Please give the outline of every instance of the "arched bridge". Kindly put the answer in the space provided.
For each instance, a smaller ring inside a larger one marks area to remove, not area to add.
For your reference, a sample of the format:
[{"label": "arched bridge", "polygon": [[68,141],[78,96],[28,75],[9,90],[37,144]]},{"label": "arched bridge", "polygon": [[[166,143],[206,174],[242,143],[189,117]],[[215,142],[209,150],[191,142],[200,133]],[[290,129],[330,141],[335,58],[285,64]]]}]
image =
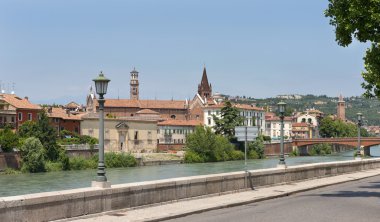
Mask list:
[{"label": "arched bridge", "polygon": [[[293,139],[292,144],[293,142],[293,146],[301,147],[302,146],[318,144],[326,143],[331,144],[335,144],[346,145],[356,147],[358,146],[358,139],[359,138],[356,137],[352,138],[320,138],[300,139]],[[380,137],[362,137],[361,140],[361,146],[368,147],[374,146],[376,145],[380,145]]]},{"label": "arched bridge", "polygon": [[[307,154],[307,148],[306,146],[310,145],[327,143],[325,144],[334,144],[345,145],[355,147],[359,146],[358,145],[358,139],[359,138],[356,137],[352,138],[322,138],[300,139],[293,139],[292,143],[294,149],[294,147],[298,147],[300,152],[302,153],[306,152]],[[365,147],[363,148],[364,155],[370,156],[370,147],[373,146],[380,145],[380,137],[362,137],[361,140],[361,146]]]}]

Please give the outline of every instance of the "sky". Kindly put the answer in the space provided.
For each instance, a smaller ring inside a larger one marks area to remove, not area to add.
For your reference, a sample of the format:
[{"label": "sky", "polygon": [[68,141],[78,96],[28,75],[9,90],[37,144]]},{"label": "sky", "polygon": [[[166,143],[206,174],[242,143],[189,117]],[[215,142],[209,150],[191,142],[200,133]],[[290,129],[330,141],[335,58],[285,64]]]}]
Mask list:
[{"label": "sky", "polygon": [[93,80],[101,71],[111,80],[106,98],[129,98],[130,72],[135,66],[139,73],[141,99],[179,99],[192,98],[196,93],[204,65],[214,92],[258,98],[272,97],[281,94],[310,94],[334,96],[341,94],[345,96],[361,95],[363,91],[360,85],[362,81],[363,61],[366,45],[356,42],[348,47],[341,47],[336,44],[334,30],[323,13],[329,4],[327,0],[310,1],[300,0],[111,0],[104,1],[86,0],[0,0],[0,81],[6,90],[12,90],[13,82],[15,93],[21,97],[28,96],[32,102],[64,104],[73,101],[83,104]]}]

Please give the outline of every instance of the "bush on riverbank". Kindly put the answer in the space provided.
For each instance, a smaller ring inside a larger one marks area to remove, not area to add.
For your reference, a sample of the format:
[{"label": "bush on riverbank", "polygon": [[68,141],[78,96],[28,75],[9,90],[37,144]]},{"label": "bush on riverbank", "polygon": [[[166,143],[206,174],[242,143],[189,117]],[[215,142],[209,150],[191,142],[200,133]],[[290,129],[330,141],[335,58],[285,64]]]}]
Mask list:
[{"label": "bush on riverbank", "polygon": [[315,144],[315,146],[314,144],[309,152],[309,155],[315,156],[316,155],[322,155],[322,156],[331,154],[332,152],[332,145],[330,144]]},{"label": "bush on riverbank", "polygon": [[[105,153],[105,164],[106,168],[114,168],[129,167],[133,167],[137,166],[137,161],[135,157],[128,153],[123,153],[107,152],[109,153]],[[96,169],[98,165],[98,155],[96,154],[91,157],[92,158],[76,157],[72,157],[69,161],[71,170],[95,169]]]},{"label": "bush on riverbank", "polygon": [[249,143],[248,144],[248,158],[251,159],[264,159],[265,157],[264,150],[265,146],[264,144],[264,140],[263,136],[260,136],[256,138],[256,140]]},{"label": "bush on riverbank", "polygon": [[233,145],[229,141],[228,139],[220,135],[216,135],[209,127],[203,128],[205,127],[198,126],[193,133],[188,135],[186,142],[186,146],[187,150],[184,159],[185,163],[215,162],[233,160],[244,159],[244,155],[241,151],[235,150]]},{"label": "bush on riverbank", "polygon": [[23,144],[20,148],[20,155],[22,159],[22,164],[21,171],[24,172],[29,172],[33,173],[38,172],[44,172],[45,170],[45,155],[44,148],[40,140],[34,137],[30,137],[25,140]]}]

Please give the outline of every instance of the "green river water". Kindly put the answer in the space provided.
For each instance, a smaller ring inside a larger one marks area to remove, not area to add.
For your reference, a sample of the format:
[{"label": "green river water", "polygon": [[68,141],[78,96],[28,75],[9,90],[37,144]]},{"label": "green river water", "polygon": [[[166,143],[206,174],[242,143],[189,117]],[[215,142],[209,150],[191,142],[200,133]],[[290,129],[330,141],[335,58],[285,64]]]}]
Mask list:
[{"label": "green river water", "polygon": [[[81,170],[79,171],[65,171],[29,174],[7,175],[0,175],[0,197],[42,192],[62,190],[87,187],[91,186],[91,181],[96,177],[96,170]],[[113,184],[147,181],[162,179],[219,173],[238,171],[244,170],[244,161],[230,161],[228,162],[189,164],[182,164],[138,167],[106,169],[108,180]],[[351,160],[353,159],[353,151],[350,151],[328,156],[291,157],[286,157],[286,163],[288,166],[312,163]],[[276,167],[278,161],[277,157],[260,160],[248,160],[247,165],[247,170],[270,168]],[[374,157],[380,157],[380,147],[371,147],[371,155]]]}]

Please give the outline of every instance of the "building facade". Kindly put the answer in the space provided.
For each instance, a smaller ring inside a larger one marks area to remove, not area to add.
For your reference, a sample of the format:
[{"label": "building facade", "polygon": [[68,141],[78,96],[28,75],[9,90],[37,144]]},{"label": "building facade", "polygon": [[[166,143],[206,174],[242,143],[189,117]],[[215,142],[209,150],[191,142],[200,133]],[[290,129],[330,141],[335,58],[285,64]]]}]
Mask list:
[{"label": "building facade", "polygon": [[304,139],[313,138],[313,127],[310,123],[302,122],[300,123],[293,123],[292,126],[292,138],[300,138]]},{"label": "building facade", "polygon": [[[234,108],[235,106],[239,111],[240,116],[243,117],[243,125],[246,126],[257,126],[261,134],[264,134],[266,126],[265,113],[264,109],[252,105],[242,104],[233,104]],[[203,110],[204,110],[204,119],[203,124],[206,126],[211,127],[211,128],[215,126],[215,122],[213,117],[221,118],[221,110],[224,106],[223,102],[218,104],[206,106]]]},{"label": "building facade", "polygon": [[[269,116],[271,117],[266,117],[266,122],[265,135],[270,136],[272,140],[280,140],[281,136],[281,121],[279,117],[275,116]],[[284,117],[284,138],[291,138],[292,134],[292,118],[290,117]]]},{"label": "building facade", "polygon": [[[121,152],[144,153],[149,152],[147,153],[157,152],[157,126],[158,118],[139,116],[133,116],[135,117],[115,118],[105,118],[104,125],[105,132],[104,137],[104,141],[105,151]],[[81,128],[81,134],[99,138],[99,116],[96,114],[88,114],[82,117]]]},{"label": "building facade", "polygon": [[43,109],[38,105],[32,104],[27,97],[21,98],[16,95],[12,94],[0,94],[0,128],[4,128],[6,125],[11,127],[12,129],[17,130],[24,122],[29,121],[38,121],[38,113]]},{"label": "building facade", "polygon": [[83,113],[79,113],[75,111],[61,107],[50,107],[46,108],[46,113],[49,118],[51,126],[52,125],[55,129],[59,136],[60,132],[64,130],[79,134],[81,133],[80,129],[81,123],[81,117],[85,114]]},{"label": "building facade", "polygon": [[158,122],[158,131],[157,129],[158,139],[157,141],[158,145],[158,150],[162,152],[162,151],[177,150],[182,150],[184,147],[186,142],[186,138],[188,134],[193,133],[196,126],[201,126],[203,122],[195,120],[167,120],[165,121]]}]

